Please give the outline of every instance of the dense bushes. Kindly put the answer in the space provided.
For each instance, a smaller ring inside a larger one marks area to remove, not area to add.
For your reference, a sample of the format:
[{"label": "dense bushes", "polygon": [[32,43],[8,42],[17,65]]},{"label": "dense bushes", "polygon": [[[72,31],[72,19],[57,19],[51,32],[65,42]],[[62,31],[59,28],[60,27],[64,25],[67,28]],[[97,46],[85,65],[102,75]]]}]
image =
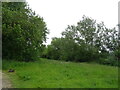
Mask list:
[{"label": "dense bushes", "polygon": [[106,57],[101,57],[97,62],[101,64],[109,65],[114,66],[119,66],[119,61],[120,63],[119,59],[118,61],[114,53],[109,53],[111,54],[107,54]]},{"label": "dense bushes", "polygon": [[54,38],[50,46],[49,44],[44,51],[43,57],[50,59],[61,60],[70,61],[74,61],[87,62],[92,61],[98,58],[99,56],[99,52],[98,54],[97,49],[91,46],[85,45],[80,46],[72,40],[67,40],[64,38]]}]

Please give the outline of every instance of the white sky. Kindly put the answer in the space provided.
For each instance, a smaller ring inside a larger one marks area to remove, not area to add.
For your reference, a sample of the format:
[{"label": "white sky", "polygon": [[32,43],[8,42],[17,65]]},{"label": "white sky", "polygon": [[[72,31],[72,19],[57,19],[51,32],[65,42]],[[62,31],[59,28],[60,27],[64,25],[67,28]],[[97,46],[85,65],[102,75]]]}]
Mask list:
[{"label": "white sky", "polygon": [[67,25],[76,25],[78,21],[80,21],[81,20],[83,15],[90,17],[96,20],[99,22],[103,21],[108,28],[111,28],[116,27],[116,26],[118,22],[118,3],[120,0],[26,0],[30,6],[31,9],[37,13],[35,14],[37,14],[44,18],[45,23],[46,21],[47,27],[50,31],[50,34],[48,36],[47,44],[50,44],[51,38],[54,37],[59,37],[61,36],[61,32],[65,30],[66,27],[67,29]]}]

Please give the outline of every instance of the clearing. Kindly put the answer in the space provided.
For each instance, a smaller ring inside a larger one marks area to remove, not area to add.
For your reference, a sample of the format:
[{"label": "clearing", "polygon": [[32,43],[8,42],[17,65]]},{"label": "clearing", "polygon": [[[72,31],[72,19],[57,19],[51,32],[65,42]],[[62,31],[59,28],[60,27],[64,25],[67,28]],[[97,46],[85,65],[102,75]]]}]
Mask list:
[{"label": "clearing", "polygon": [[[12,82],[14,88],[118,88],[118,68],[116,67],[111,66],[101,65],[94,63],[81,63],[69,62],[59,61],[44,59],[40,59],[40,60],[33,62],[27,62],[29,63],[24,62],[10,61],[3,60],[3,70],[8,76],[9,74],[10,79]],[[16,71],[14,72],[8,73],[9,68],[10,69],[14,69]]]}]

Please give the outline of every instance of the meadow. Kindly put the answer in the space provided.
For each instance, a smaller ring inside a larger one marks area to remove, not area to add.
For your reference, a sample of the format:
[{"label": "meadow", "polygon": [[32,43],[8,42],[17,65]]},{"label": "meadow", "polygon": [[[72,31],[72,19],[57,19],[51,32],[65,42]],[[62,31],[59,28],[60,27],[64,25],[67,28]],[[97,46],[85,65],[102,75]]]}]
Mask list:
[{"label": "meadow", "polygon": [[[97,63],[82,63],[68,62],[52,60],[45,59],[41,58],[41,59],[34,62],[23,62],[3,60],[3,72],[7,75],[8,75],[11,81],[13,89],[14,88],[118,88],[118,67],[109,66],[96,64]],[[16,71],[14,72],[8,72],[9,69],[13,69]]]}]

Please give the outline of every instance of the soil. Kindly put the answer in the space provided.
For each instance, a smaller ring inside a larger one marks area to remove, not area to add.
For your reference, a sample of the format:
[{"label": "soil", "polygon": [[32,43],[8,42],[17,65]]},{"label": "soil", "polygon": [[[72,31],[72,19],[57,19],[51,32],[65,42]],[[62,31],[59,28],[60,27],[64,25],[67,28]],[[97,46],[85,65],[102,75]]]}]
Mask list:
[{"label": "soil", "polygon": [[0,89],[3,88],[11,88],[11,86],[12,86],[8,76],[4,73],[1,71],[0,72]]}]

